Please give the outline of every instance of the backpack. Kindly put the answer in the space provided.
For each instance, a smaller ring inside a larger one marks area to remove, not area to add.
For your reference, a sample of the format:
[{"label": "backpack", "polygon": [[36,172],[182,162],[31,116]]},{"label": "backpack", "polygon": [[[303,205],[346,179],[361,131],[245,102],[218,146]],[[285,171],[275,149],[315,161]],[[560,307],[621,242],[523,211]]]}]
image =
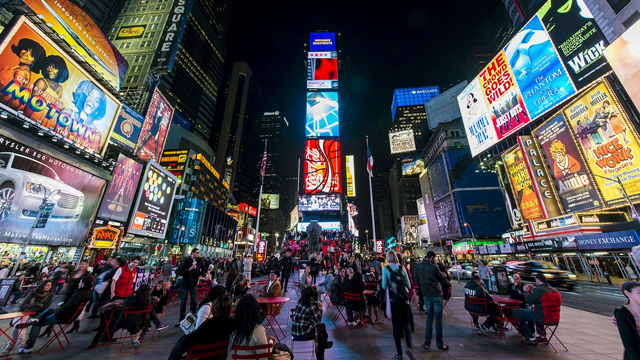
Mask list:
[{"label": "backpack", "polygon": [[402,268],[397,271],[393,270],[390,266],[387,266],[390,275],[389,290],[389,297],[392,302],[397,303],[408,302],[409,298],[409,291],[404,281],[404,278],[402,274]]}]

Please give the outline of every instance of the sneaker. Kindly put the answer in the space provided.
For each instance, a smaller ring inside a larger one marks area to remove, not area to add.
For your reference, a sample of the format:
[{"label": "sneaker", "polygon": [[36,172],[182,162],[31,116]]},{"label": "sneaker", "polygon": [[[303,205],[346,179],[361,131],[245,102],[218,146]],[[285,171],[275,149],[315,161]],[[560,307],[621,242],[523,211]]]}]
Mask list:
[{"label": "sneaker", "polygon": [[475,332],[476,330],[478,334],[483,334],[486,332],[482,329],[482,325],[478,325],[474,324],[473,329]]},{"label": "sneaker", "polygon": [[536,340],[537,340],[538,343],[548,343],[548,341],[546,337],[538,336]]},{"label": "sneaker", "polygon": [[402,355],[400,354],[396,355],[395,355],[393,359],[394,360],[402,360]]},{"label": "sneaker", "polygon": [[449,346],[444,344],[440,346],[437,349],[440,351],[445,352],[443,351],[447,351],[449,350]]},{"label": "sneaker", "polygon": [[488,330],[484,324],[480,324],[480,328],[481,328],[483,333],[486,334],[488,333]]},{"label": "sneaker", "polygon": [[136,348],[139,348],[140,344],[140,342],[141,341],[137,340],[133,342],[133,346]]},{"label": "sneaker", "polygon": [[536,346],[537,344],[536,339],[534,338],[530,338],[528,339],[526,338],[522,340],[522,344],[523,343],[530,346]]},{"label": "sneaker", "polygon": [[347,322],[348,326],[351,326],[356,327],[357,325],[358,324],[354,321],[355,322]]},{"label": "sneaker", "polygon": [[163,324],[161,324],[156,327],[157,332],[158,331],[161,331],[168,328],[170,326]]},{"label": "sneaker", "polygon": [[17,325],[16,324],[16,328],[21,329],[31,326],[38,323],[40,321],[36,318],[32,318],[24,322]]},{"label": "sneaker", "polygon": [[18,351],[18,353],[23,354],[27,354],[32,352],[33,350],[33,348],[20,348]]},{"label": "sneaker", "polygon": [[425,349],[430,349],[430,342],[424,342],[423,347]]}]

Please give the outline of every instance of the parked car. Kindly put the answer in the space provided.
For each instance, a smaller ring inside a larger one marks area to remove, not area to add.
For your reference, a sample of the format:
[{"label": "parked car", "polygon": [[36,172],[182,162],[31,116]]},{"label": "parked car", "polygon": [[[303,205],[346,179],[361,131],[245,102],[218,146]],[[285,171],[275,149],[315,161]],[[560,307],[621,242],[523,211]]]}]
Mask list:
[{"label": "parked car", "polygon": [[508,269],[510,274],[518,273],[524,281],[535,281],[535,274],[542,273],[546,277],[547,281],[551,286],[563,288],[570,291],[573,290],[576,280],[576,275],[570,272],[562,270],[550,263],[545,261],[529,260],[531,261],[510,261],[505,264]]},{"label": "parked car", "polygon": [[477,267],[473,266],[470,264],[458,264],[450,267],[448,271],[452,279],[458,279],[458,273],[460,279],[471,279],[472,275],[471,275],[473,271],[477,271]]},{"label": "parked car", "polygon": [[45,164],[25,156],[7,152],[0,152],[0,222],[10,216],[26,219],[35,219],[39,212],[39,208],[45,195],[59,190],[56,196],[48,200],[55,203],[48,221],[77,221],[81,215],[84,203],[84,193],[64,183],[53,169]]}]

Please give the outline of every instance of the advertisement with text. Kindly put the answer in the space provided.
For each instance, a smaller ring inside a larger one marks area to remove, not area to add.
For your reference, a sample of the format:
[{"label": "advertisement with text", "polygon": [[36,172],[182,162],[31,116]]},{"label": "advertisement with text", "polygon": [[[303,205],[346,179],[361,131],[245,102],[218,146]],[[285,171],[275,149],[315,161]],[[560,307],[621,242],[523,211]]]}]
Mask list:
[{"label": "advertisement with text", "polygon": [[113,144],[118,145],[132,152],[134,151],[144,121],[144,117],[128,106],[124,104],[122,104],[118,113],[109,142]]},{"label": "advertisement with text", "polygon": [[406,152],[416,151],[416,146],[413,129],[408,129],[389,133],[389,140],[390,144],[391,154],[405,153]]},{"label": "advertisement with text", "polygon": [[489,115],[482,89],[478,78],[475,78],[458,96],[457,98],[461,113],[472,156],[475,156],[493,145],[499,140],[497,136],[495,128]]},{"label": "advertisement with text", "polygon": [[341,169],[340,142],[333,140],[307,140],[306,145],[304,165],[304,190],[306,194],[327,193],[342,193],[341,181],[340,177]]},{"label": "advertisement with text", "polygon": [[522,217],[526,220],[542,218],[543,214],[537,197],[533,189],[533,184],[526,165],[524,157],[518,145],[516,147],[502,155],[505,167],[507,170],[510,183],[514,192],[514,196]]},{"label": "advertisement with text", "polygon": [[143,168],[142,164],[120,153],[116,164],[112,173],[112,180],[108,185],[104,194],[101,205],[99,209],[97,217],[103,219],[121,222],[126,222],[129,216],[131,208],[139,181],[142,174]]},{"label": "advertisement with text", "polygon": [[174,110],[157,86],[152,95],[134,153],[135,155],[144,160],[150,160],[157,161],[160,157],[164,148]]},{"label": "advertisement with text", "polygon": [[329,52],[308,52],[307,71],[307,89],[338,89],[338,66],[337,51],[331,51]]}]

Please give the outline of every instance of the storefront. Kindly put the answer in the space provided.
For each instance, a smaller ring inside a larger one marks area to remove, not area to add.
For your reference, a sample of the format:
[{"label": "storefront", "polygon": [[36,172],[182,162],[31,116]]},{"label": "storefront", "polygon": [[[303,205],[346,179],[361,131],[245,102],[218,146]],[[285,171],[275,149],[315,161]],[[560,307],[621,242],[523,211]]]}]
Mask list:
[{"label": "storefront", "polygon": [[621,281],[630,277],[626,267],[630,265],[635,274],[639,274],[640,269],[637,264],[633,259],[631,253],[633,247],[639,244],[639,238],[636,229],[616,232],[594,234],[575,237],[575,241],[584,271],[589,281],[600,282],[608,282],[607,276],[613,280],[619,279]]}]

